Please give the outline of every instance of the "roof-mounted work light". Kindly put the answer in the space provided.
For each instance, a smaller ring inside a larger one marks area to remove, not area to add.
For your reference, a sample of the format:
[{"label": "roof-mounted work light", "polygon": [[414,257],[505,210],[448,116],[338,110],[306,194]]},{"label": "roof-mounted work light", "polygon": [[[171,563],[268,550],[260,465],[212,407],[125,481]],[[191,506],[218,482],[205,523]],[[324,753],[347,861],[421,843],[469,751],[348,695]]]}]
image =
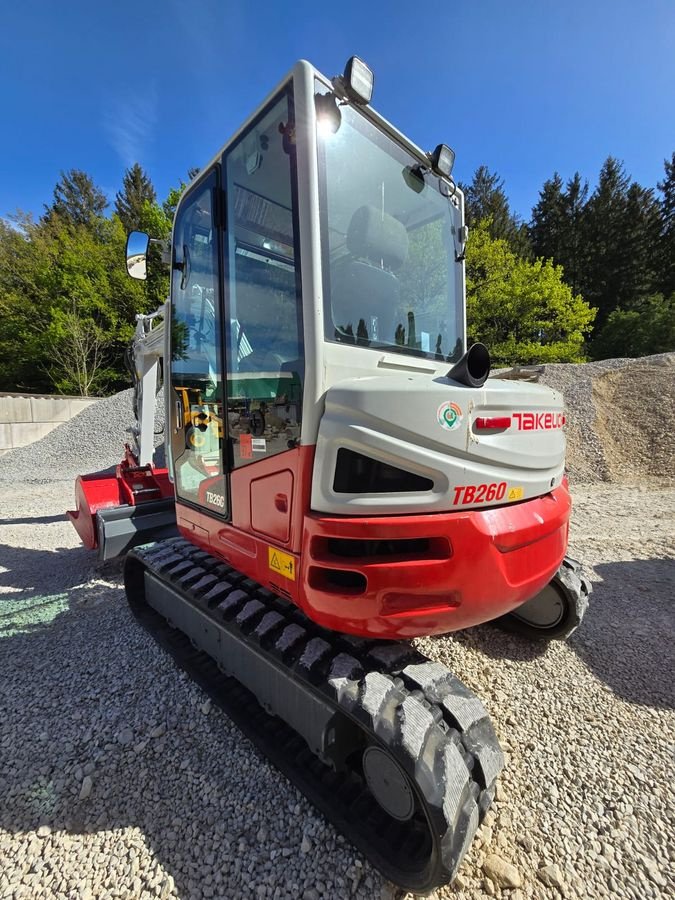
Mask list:
[{"label": "roof-mounted work light", "polygon": [[432,168],[435,173],[449,179],[451,175],[455,159],[455,153],[451,148],[444,144],[439,144],[432,153],[429,154]]},{"label": "roof-mounted work light", "polygon": [[373,93],[374,77],[373,73],[365,63],[359,57],[353,56],[347,62],[341,81],[345,92],[351,101],[359,105],[366,105],[370,103]]}]

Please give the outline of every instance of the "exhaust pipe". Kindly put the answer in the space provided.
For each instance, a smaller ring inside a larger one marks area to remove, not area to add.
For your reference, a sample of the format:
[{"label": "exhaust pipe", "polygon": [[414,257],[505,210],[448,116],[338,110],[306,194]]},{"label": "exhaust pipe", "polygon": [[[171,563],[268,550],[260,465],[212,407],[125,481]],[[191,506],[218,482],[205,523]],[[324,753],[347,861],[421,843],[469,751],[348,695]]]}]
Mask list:
[{"label": "exhaust pipe", "polygon": [[447,377],[466,386],[476,388],[483,386],[489,374],[491,365],[489,352],[483,343],[476,343],[471,346],[457,363],[447,372]]}]

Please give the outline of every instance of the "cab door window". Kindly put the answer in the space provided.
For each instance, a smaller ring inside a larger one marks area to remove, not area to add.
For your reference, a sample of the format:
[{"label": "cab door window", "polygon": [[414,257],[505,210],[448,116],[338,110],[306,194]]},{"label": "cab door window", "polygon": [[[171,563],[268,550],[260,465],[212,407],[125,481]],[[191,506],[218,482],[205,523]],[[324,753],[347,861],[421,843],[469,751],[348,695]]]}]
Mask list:
[{"label": "cab door window", "polygon": [[299,438],[304,370],[299,264],[297,244],[294,128],[291,91],[270,106],[224,156],[227,182],[227,232],[226,241],[228,314],[226,320],[228,418],[235,468],[294,447]]},{"label": "cab door window", "polygon": [[174,255],[171,300],[171,446],[177,497],[226,515],[228,506],[223,453],[226,439],[222,374],[218,237],[215,207],[217,192],[217,174],[215,170],[205,180],[201,181],[180,207],[174,227]]}]

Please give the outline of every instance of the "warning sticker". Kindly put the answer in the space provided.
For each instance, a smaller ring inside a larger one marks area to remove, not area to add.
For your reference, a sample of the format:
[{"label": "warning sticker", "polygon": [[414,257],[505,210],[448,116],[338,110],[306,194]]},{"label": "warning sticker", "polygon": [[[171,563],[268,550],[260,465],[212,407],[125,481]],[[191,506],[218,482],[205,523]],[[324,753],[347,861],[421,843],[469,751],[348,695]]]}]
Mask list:
[{"label": "warning sticker", "polygon": [[263,438],[251,438],[251,443],[252,453],[261,452],[266,453],[266,440]]},{"label": "warning sticker", "polygon": [[518,487],[514,487],[509,489],[507,496],[508,501],[516,501],[521,500],[524,494],[524,488],[520,486]]},{"label": "warning sticker", "polygon": [[294,557],[290,555],[268,546],[268,565],[270,569],[291,580],[295,580],[296,576],[296,565]]}]

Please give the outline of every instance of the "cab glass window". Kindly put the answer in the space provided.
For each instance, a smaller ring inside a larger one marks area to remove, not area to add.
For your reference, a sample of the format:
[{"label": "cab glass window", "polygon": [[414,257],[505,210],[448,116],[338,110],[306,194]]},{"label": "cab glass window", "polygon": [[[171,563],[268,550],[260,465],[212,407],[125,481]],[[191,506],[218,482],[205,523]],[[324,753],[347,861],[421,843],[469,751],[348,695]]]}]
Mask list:
[{"label": "cab glass window", "polygon": [[293,447],[299,438],[304,367],[299,264],[296,218],[295,140],[291,91],[274,102],[225,155],[227,210],[226,259],[228,312],[225,324],[226,338],[228,415],[234,467],[244,465]]},{"label": "cab glass window", "polygon": [[215,209],[217,193],[217,176],[215,170],[208,178],[198,184],[180,206],[174,228],[174,256],[172,276],[171,315],[171,446],[176,488],[179,498],[195,503],[217,513],[226,514],[228,509],[223,460],[224,435],[219,282],[219,253]]}]

